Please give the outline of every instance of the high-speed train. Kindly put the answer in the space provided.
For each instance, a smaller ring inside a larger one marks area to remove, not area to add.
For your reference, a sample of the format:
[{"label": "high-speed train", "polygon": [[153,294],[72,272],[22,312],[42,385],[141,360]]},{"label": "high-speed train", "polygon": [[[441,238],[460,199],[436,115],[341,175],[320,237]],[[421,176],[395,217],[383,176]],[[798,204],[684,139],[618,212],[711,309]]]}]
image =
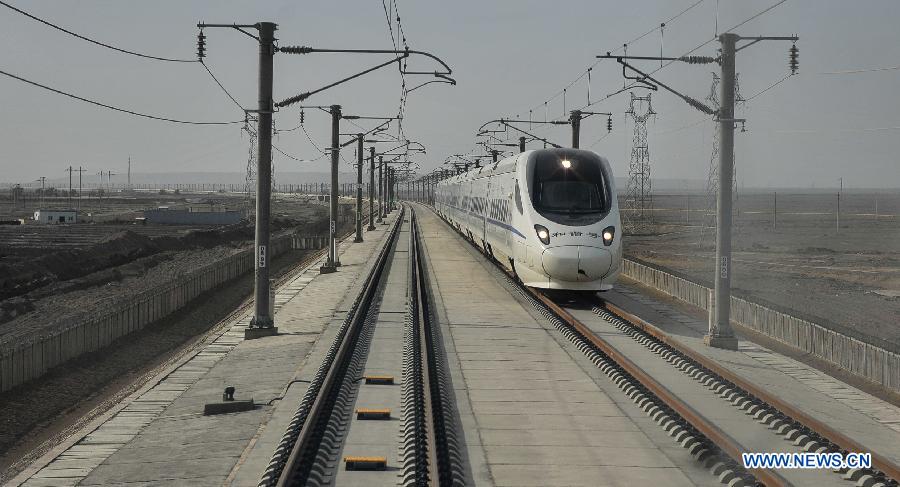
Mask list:
[{"label": "high-speed train", "polygon": [[435,188],[435,208],[441,216],[517,276],[528,287],[581,291],[603,291],[611,289],[621,271],[622,259],[622,230],[613,176],[608,161],[594,152],[575,149],[546,149],[527,151],[480,168],[473,169],[441,181]]}]

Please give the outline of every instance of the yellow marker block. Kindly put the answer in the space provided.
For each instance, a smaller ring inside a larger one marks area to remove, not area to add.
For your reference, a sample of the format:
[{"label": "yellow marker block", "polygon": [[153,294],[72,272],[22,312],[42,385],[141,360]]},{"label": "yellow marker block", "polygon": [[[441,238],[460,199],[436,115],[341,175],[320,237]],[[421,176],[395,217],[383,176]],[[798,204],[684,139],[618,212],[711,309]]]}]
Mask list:
[{"label": "yellow marker block", "polygon": [[348,456],[344,458],[346,470],[384,470],[386,467],[386,458],[384,457]]},{"label": "yellow marker block", "polygon": [[366,384],[385,385],[394,385],[394,377],[386,375],[365,375],[364,378]]},{"label": "yellow marker block", "polygon": [[356,411],[358,420],[385,420],[390,419],[391,414],[391,410],[387,408],[357,408]]}]

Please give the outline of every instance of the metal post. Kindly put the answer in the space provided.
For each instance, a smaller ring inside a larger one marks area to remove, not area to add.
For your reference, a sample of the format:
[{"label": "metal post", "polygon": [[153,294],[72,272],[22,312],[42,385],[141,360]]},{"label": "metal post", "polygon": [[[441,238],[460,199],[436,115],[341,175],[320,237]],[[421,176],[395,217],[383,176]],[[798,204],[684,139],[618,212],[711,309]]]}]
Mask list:
[{"label": "metal post", "polygon": [[338,181],[338,173],[340,144],[339,133],[341,114],[341,109],[340,105],[331,105],[330,112],[332,116],[332,136],[331,159],[331,178],[329,202],[330,211],[329,236],[329,249],[327,262],[320,269],[320,273],[326,273],[335,272],[340,263],[337,256],[336,239],[336,229],[338,213],[338,194],[339,190]]},{"label": "metal post", "polygon": [[388,212],[393,211],[395,208],[394,204],[395,200],[395,183],[396,185],[395,176],[395,172],[394,168],[388,168]]},{"label": "metal post", "polygon": [[520,153],[523,152],[525,152],[526,148],[525,147],[526,139],[524,136],[520,136],[522,137],[519,137],[519,147]]},{"label": "metal post", "polygon": [[840,209],[842,190],[842,178],[843,177],[839,178],[840,184],[839,192],[837,196],[837,203],[835,217],[836,215],[836,232],[839,233],[840,227]]},{"label": "metal post", "polygon": [[363,176],[364,150],[363,146],[364,136],[361,132],[358,136],[358,143],[357,150],[358,156],[357,167],[356,212],[356,237],[354,241],[355,243],[363,242],[362,231],[362,194]]},{"label": "metal post", "polygon": [[259,41],[259,83],[258,87],[257,170],[256,217],[255,226],[255,314],[245,332],[245,340],[278,334],[270,307],[270,229],[271,156],[271,143],[273,102],[272,98],[273,84],[274,33],[277,27],[274,23],[261,21],[258,25]]},{"label": "metal post", "polygon": [[773,195],[773,230],[777,230],[777,190]]},{"label": "metal post", "polygon": [[573,110],[571,113],[570,120],[572,131],[572,148],[579,148],[580,128],[580,124],[582,117],[582,112],[579,110]]},{"label": "metal post", "polygon": [[80,165],[79,167],[79,185],[78,206],[77,204],[79,210],[80,208],[80,204],[82,196],[83,189],[82,188],[82,174],[84,170]]},{"label": "metal post", "polygon": [[375,160],[375,148],[370,146],[370,153],[369,157],[370,161],[370,176],[368,189],[369,205],[369,221],[367,229],[369,231],[375,230],[374,200],[375,170],[374,162]]},{"label": "metal post", "polygon": [[732,266],[731,257],[732,197],[734,136],[735,46],[739,36],[732,33],[723,33],[718,37],[722,45],[719,124],[720,138],[719,167],[719,183],[717,201],[717,226],[714,304],[710,308],[709,333],[703,338],[706,344],[713,347],[737,350],[738,342],[730,323],[730,290]]},{"label": "metal post", "polygon": [[71,196],[72,190],[72,173],[73,169],[71,165],[70,165],[68,169],[69,175],[69,183],[68,200],[67,198],[69,208],[71,209],[72,207],[72,202],[71,204],[72,194]]},{"label": "metal post", "polygon": [[379,156],[378,177],[378,200],[379,212],[377,222],[382,223],[385,216],[384,195],[384,165],[383,156]]}]

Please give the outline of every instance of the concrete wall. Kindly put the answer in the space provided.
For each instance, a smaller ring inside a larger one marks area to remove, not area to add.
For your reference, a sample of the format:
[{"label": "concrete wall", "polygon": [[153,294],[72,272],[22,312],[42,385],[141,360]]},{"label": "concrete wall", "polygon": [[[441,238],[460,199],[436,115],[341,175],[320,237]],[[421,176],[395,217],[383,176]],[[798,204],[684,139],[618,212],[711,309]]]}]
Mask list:
[{"label": "concrete wall", "polygon": [[[900,391],[900,354],[891,343],[872,343],[880,341],[874,338],[858,336],[850,330],[838,330],[836,326],[824,326],[751,301],[741,297],[731,296],[731,320],[739,324],[799,350],[814,355],[861,377],[895,391]],[[624,263],[623,275],[705,310],[709,309],[709,288],[669,272],[626,259]]]},{"label": "concrete wall", "polygon": [[[20,344],[7,350],[0,351],[0,393],[41,376],[50,369],[82,354],[99,350],[119,338],[167,316],[180,309],[203,293],[253,270],[253,249],[251,248],[190,272],[163,286],[148,290],[122,302],[117,306],[103,314],[73,323],[66,328],[45,336],[37,336],[29,343]],[[327,237],[302,237],[294,235],[286,235],[273,238],[270,245],[272,256],[278,255],[291,248],[308,249],[320,249],[327,245]]]}]

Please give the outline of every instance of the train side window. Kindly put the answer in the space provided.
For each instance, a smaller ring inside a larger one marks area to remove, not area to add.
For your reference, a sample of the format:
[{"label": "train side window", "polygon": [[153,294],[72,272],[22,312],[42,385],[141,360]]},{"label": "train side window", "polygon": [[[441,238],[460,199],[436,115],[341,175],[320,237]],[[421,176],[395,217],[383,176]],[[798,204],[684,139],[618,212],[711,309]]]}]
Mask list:
[{"label": "train side window", "polygon": [[514,187],[515,185],[514,193],[515,201],[517,210],[521,216],[523,213],[523,207],[520,190],[518,184],[518,180],[514,180]]}]

